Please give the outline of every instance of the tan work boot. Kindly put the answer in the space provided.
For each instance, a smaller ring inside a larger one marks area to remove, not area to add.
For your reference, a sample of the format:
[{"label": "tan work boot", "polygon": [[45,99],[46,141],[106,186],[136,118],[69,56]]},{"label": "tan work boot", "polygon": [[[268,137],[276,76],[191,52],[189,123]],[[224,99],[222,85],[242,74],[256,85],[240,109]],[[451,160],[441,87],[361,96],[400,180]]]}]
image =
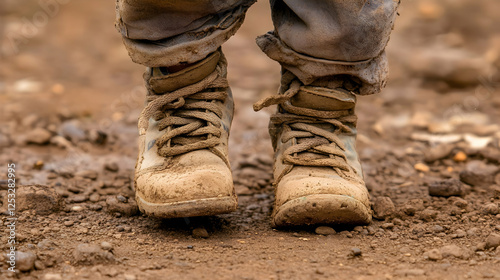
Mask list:
[{"label": "tan work boot", "polygon": [[136,166],[135,181],[136,199],[140,210],[149,215],[166,218],[214,215],[234,211],[238,205],[234,191],[230,166],[228,160],[228,137],[233,114],[233,100],[226,78],[226,61],[220,49],[197,63],[173,74],[163,73],[165,68],[148,68],[145,78],[148,89],[147,104],[139,118],[139,154]]},{"label": "tan work boot", "polygon": [[284,226],[320,224],[366,224],[371,222],[371,211],[368,191],[365,186],[361,168],[355,148],[356,128],[356,117],[354,111],[356,97],[343,86],[341,81],[323,81],[318,84],[305,86],[290,72],[284,72],[279,95],[267,98],[255,104],[253,109],[258,110],[271,105],[278,104],[278,112],[271,117],[269,129],[275,151],[274,166],[275,202],[272,217],[272,226]]}]

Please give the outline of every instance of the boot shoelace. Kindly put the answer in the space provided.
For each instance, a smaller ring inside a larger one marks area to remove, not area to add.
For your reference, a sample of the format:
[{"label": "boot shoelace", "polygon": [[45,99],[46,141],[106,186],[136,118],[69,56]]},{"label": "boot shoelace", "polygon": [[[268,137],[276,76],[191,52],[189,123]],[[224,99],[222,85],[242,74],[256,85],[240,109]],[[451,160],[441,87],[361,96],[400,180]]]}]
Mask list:
[{"label": "boot shoelace", "polygon": [[[293,106],[290,99],[297,94],[301,87],[301,83],[297,80],[292,80],[289,89],[282,94],[272,96],[265,98],[254,104],[254,110],[258,111],[265,107],[273,105],[279,105],[282,109],[271,116],[271,127],[281,128],[283,132],[280,139],[282,143],[292,140],[292,145],[283,151],[283,162],[287,164],[305,166],[328,167],[345,171],[351,170],[345,155],[345,146],[337,134],[344,132],[349,133],[353,131],[345,123],[356,123],[356,116],[349,110],[323,111]],[[332,127],[333,131],[323,129],[317,126],[317,124]],[[313,153],[318,156],[313,157],[303,153]]]},{"label": "boot shoelace", "polygon": [[160,131],[167,129],[167,132],[156,140],[159,155],[165,157],[171,157],[197,150],[204,149],[209,149],[216,154],[220,153],[214,147],[220,144],[221,130],[220,130],[223,113],[222,108],[216,102],[224,102],[227,97],[227,90],[228,85],[226,79],[220,77],[218,69],[202,80],[191,85],[160,95],[151,95],[147,97],[148,104],[144,109],[139,120],[139,128],[142,135],[147,129],[150,118],[158,122],[157,124]]}]

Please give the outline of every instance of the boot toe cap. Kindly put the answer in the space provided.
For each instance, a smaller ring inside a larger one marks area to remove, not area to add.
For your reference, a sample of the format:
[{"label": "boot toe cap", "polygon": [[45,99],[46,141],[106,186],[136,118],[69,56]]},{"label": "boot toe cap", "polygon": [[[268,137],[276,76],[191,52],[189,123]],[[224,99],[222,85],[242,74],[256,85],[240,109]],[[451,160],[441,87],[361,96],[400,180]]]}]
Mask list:
[{"label": "boot toe cap", "polygon": [[333,175],[313,177],[313,176],[288,174],[278,185],[276,191],[276,198],[273,216],[273,226],[286,226],[320,224],[366,224],[371,222],[371,211],[368,191],[363,183],[352,182],[338,176]]}]

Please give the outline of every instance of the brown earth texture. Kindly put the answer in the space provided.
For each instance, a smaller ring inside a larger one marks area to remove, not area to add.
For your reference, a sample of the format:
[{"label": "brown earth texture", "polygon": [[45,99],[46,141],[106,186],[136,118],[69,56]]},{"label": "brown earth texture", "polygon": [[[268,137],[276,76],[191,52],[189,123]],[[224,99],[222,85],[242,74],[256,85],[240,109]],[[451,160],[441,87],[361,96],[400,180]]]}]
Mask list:
[{"label": "brown earth texture", "polygon": [[[137,118],[144,102],[143,67],[131,62],[114,27],[114,2],[98,0],[62,0],[48,10],[36,0],[0,0],[0,279],[246,279],[500,279],[500,2],[496,0],[402,0],[395,28],[387,49],[391,67],[389,83],[382,93],[358,98],[359,133],[358,147],[373,205],[375,219],[370,225],[353,227],[308,227],[277,230],[270,227],[270,215],[274,197],[272,185],[272,148],[266,127],[273,108],[255,114],[251,104],[276,92],[279,84],[279,66],[261,53],[254,41],[255,36],[272,29],[268,2],[260,1],[251,8],[242,29],[223,46],[229,62],[229,80],[236,100],[236,111],[230,142],[230,157],[239,206],[235,213],[213,217],[161,220],[140,215],[134,200],[133,171],[137,149]],[[15,216],[9,213],[8,173],[16,178]],[[15,272],[9,271],[10,235],[15,232],[17,259]]]}]

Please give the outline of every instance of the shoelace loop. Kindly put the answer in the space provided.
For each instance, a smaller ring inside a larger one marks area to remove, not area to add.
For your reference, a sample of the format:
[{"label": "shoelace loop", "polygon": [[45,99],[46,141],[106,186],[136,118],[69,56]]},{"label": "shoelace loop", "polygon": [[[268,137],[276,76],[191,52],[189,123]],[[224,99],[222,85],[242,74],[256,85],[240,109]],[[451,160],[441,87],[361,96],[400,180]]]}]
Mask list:
[{"label": "shoelace loop", "polygon": [[[345,146],[337,134],[342,133],[352,133],[352,129],[347,124],[356,122],[357,118],[350,110],[323,111],[293,106],[290,101],[300,90],[302,85],[299,80],[294,79],[289,82],[290,86],[283,94],[275,95],[263,99],[254,104],[254,110],[258,111],[266,107],[279,104],[280,110],[271,116],[271,126],[282,130],[280,142],[284,143],[292,140],[292,145],[283,151],[283,162],[287,164],[305,166],[330,167],[337,168],[344,171],[348,171],[352,168],[348,165],[345,153]],[[326,129],[322,127],[329,127],[330,129]]]},{"label": "shoelace loop", "polygon": [[159,155],[165,157],[171,157],[197,150],[204,149],[211,149],[220,144],[221,130],[221,120],[223,113],[219,105],[214,102],[224,102],[228,95],[227,90],[228,85],[226,79],[220,77],[219,72],[216,70],[200,81],[191,85],[160,95],[150,95],[147,99],[148,103],[142,112],[139,122],[139,131],[144,134],[148,127],[150,118],[157,122],[159,131],[167,129],[167,132],[161,136],[156,141]]}]

